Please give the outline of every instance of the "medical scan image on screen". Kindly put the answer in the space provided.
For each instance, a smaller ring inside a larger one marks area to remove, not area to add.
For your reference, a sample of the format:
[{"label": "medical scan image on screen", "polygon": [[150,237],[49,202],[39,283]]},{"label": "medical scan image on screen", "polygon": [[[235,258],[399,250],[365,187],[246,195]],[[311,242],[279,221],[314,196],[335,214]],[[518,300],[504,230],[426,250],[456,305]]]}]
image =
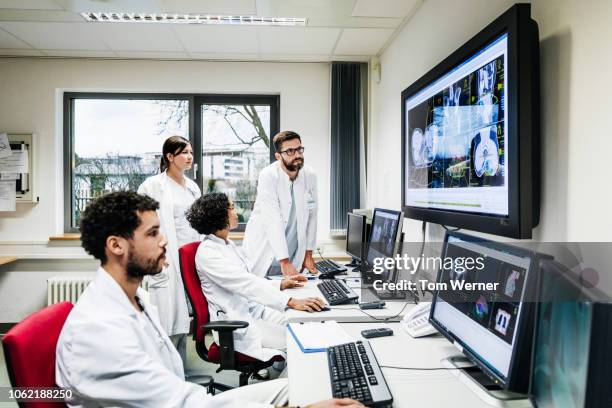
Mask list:
[{"label": "medical scan image on screen", "polygon": [[505,103],[507,90],[506,72],[507,36],[504,35],[442,78],[420,92],[406,100],[405,118],[406,198],[406,204],[411,206],[508,216],[507,176],[507,115]]}]

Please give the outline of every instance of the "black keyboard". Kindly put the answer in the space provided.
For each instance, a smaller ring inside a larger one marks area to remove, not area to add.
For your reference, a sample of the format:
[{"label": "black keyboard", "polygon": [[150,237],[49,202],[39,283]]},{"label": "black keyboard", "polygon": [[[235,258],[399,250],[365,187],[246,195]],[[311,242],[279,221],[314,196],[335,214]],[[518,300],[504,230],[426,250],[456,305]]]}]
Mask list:
[{"label": "black keyboard", "polygon": [[316,269],[321,273],[342,273],[347,271],[347,268],[331,260],[325,260],[316,262]]},{"label": "black keyboard", "polygon": [[333,398],[351,398],[359,401],[368,406],[377,406],[391,404],[393,398],[370,345],[367,341],[359,341],[331,347],[327,349],[328,364]]},{"label": "black keyboard", "polygon": [[360,297],[350,288],[349,288],[344,280],[333,280],[325,280],[318,284],[317,287],[330,305],[337,305],[352,302]]}]

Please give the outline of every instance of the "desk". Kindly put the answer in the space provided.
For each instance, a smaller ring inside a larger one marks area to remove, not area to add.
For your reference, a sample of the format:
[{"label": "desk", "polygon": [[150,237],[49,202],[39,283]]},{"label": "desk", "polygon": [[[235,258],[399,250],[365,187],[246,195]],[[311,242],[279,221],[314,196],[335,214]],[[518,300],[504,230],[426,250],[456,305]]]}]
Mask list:
[{"label": "desk", "polygon": [[[339,322],[374,322],[373,318],[367,315],[368,314],[378,319],[385,319],[393,317],[390,321],[399,321],[405,313],[415,306],[411,299],[400,301],[395,300],[386,302],[386,307],[382,309],[373,309],[362,311],[359,309],[358,304],[349,304],[330,306],[330,311],[315,313],[311,313],[289,309],[285,313],[288,322],[300,322],[330,320],[335,320]],[[322,281],[315,279],[305,283],[304,287],[294,289],[286,290],[285,293],[292,297],[298,298],[313,297],[319,297],[324,298],[316,285]],[[349,286],[360,296],[360,282],[354,280],[360,275],[350,275],[346,278]]]},{"label": "desk", "polygon": [[[527,400],[513,401],[504,405],[496,404],[493,399],[485,401],[470,388],[478,387],[458,371],[418,371],[383,368],[383,373],[394,398],[393,407],[398,408],[449,408],[468,407],[473,408],[501,406],[512,407],[532,407]],[[356,339],[361,339],[360,331],[367,328],[388,327],[393,329],[394,335],[390,337],[375,338],[369,340],[379,364],[406,367],[443,367],[442,362],[445,358],[459,354],[456,348],[441,336],[436,336],[414,339],[405,332],[399,323],[378,324],[374,323],[346,323],[341,326]],[[302,353],[288,332],[287,343],[289,390],[289,404],[302,406],[315,402],[331,398],[331,392],[326,353]]]}]

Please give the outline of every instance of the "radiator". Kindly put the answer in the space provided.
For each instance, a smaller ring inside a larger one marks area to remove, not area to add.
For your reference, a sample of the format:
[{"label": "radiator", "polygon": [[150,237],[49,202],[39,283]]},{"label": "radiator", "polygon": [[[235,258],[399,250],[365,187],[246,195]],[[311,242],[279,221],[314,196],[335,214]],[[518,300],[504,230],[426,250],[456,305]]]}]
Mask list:
[{"label": "radiator", "polygon": [[47,279],[47,294],[48,296],[47,305],[50,305],[65,301],[76,303],[79,297],[93,278],[94,277],[70,277],[58,276]]},{"label": "radiator", "polygon": [[[47,278],[47,293],[48,297],[47,301],[47,305],[50,305],[65,301],[71,302],[74,304],[94,277],[83,277],[61,276]],[[140,286],[147,291],[148,288],[148,280],[144,279]]]}]

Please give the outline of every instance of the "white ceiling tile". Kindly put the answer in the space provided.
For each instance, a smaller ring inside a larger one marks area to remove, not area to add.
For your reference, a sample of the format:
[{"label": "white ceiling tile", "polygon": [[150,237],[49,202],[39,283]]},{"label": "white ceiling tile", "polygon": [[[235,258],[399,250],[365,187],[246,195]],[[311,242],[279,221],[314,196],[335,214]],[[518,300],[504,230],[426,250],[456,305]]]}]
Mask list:
[{"label": "white ceiling tile", "polygon": [[0,9],[16,9],[39,10],[62,10],[63,8],[58,4],[52,0],[0,0]]},{"label": "white ceiling tile", "polygon": [[259,56],[256,54],[234,53],[204,53],[197,52],[193,53],[189,53],[192,59],[201,60],[226,60],[249,61],[255,61],[259,60]]},{"label": "white ceiling tile", "polygon": [[190,57],[187,53],[183,52],[173,52],[135,51],[117,51],[116,53],[119,57],[123,58],[150,59],[190,59]]},{"label": "white ceiling tile", "polygon": [[332,59],[329,54],[290,54],[271,53],[267,54],[260,54],[260,60],[265,61],[272,61],[283,62],[287,61],[294,62],[328,62]]},{"label": "white ceiling tile", "polygon": [[156,0],[54,0],[65,9],[76,13],[85,12],[140,12],[153,13],[161,11]]},{"label": "white ceiling tile", "polygon": [[46,56],[59,57],[71,57],[94,58],[115,58],[118,56],[112,51],[99,51],[77,50],[41,50]]},{"label": "white ceiling tile", "polygon": [[372,56],[377,54],[395,30],[389,29],[379,29],[359,28],[357,29],[344,29],[340,39],[334,51],[334,54],[343,55],[368,55]]},{"label": "white ceiling tile", "polygon": [[42,56],[44,55],[41,51],[33,49],[4,49],[0,48],[0,55],[5,56]]},{"label": "white ceiling tile", "polygon": [[209,14],[232,15],[256,15],[256,0],[159,0],[162,11],[167,12],[194,13]]},{"label": "white ceiling tile", "polygon": [[407,15],[417,3],[418,0],[357,0],[354,7],[351,15],[355,17],[403,17]]},{"label": "white ceiling tile", "polygon": [[109,48],[115,51],[163,51],[180,52],[184,51],[180,42],[169,25],[153,24],[129,24],[107,23],[97,23],[92,25],[97,37],[101,39]]},{"label": "white ceiling tile", "polygon": [[286,54],[330,54],[339,35],[340,29],[332,28],[289,27],[259,27],[260,53],[265,54],[271,53]]},{"label": "white ceiling tile", "polygon": [[31,48],[29,45],[7,32],[0,28],[0,48],[5,49],[12,49],[10,48],[20,49],[18,48],[24,49]]},{"label": "white ceiling tile", "polygon": [[20,38],[37,49],[62,49],[107,50],[108,48],[97,36],[93,23],[61,23],[39,22],[0,22],[0,28],[5,30]]},{"label": "white ceiling tile", "polygon": [[257,37],[257,28],[252,26],[218,26],[196,25],[188,25],[186,26],[175,26],[174,30],[188,52],[192,53],[196,52],[205,53],[250,53],[257,54],[258,50]]}]

